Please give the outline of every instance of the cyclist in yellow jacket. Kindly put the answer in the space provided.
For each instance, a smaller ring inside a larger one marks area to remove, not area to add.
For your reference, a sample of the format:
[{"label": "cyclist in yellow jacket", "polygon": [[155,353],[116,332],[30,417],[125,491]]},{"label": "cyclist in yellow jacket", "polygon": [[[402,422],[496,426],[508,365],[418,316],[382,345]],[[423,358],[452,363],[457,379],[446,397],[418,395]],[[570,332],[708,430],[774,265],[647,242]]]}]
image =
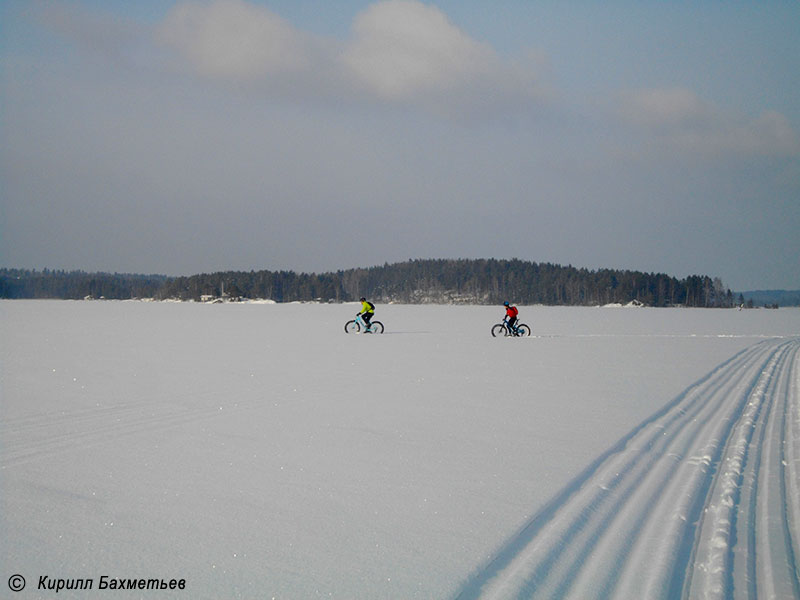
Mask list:
[{"label": "cyclist in yellow jacket", "polygon": [[374,315],[375,307],[373,303],[367,301],[365,297],[361,297],[360,300],[362,304],[362,310],[356,314],[361,316],[366,325],[365,331],[368,332],[370,331],[371,323],[370,324],[371,319]]}]

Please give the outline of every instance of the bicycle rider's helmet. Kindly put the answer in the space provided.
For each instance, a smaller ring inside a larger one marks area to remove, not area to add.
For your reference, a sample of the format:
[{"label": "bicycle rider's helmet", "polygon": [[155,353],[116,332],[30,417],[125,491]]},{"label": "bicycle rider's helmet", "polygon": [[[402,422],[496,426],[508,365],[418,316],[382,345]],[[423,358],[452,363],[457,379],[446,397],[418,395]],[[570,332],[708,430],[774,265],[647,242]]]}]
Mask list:
[{"label": "bicycle rider's helmet", "polygon": [[367,300],[366,299],[365,297],[361,297],[360,300],[361,301],[363,302]]},{"label": "bicycle rider's helmet", "polygon": [[507,301],[506,301],[502,304],[505,306],[509,306],[509,302]]}]

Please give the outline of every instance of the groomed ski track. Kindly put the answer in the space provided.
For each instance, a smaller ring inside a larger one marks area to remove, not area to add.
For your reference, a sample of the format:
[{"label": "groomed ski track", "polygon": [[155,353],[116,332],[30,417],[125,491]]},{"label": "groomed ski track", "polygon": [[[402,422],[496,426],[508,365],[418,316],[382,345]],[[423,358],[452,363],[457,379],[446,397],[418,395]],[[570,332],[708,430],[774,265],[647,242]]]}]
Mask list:
[{"label": "groomed ski track", "polygon": [[487,564],[471,576],[456,595],[457,599],[583,599],[800,599],[800,430],[800,338],[775,338],[748,347],[712,371],[602,455],[519,531]]}]

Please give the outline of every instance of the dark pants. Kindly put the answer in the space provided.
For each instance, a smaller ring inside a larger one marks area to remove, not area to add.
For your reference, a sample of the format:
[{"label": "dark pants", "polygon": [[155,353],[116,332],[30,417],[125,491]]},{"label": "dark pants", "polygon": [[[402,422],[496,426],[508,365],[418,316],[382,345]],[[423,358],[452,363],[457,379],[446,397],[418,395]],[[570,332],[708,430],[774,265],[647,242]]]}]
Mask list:
[{"label": "dark pants", "polygon": [[512,317],[508,319],[507,326],[509,330],[513,335],[514,333],[514,327],[519,318],[516,317]]},{"label": "dark pants", "polygon": [[368,329],[371,325],[370,321],[373,315],[373,313],[362,313],[362,318]]}]

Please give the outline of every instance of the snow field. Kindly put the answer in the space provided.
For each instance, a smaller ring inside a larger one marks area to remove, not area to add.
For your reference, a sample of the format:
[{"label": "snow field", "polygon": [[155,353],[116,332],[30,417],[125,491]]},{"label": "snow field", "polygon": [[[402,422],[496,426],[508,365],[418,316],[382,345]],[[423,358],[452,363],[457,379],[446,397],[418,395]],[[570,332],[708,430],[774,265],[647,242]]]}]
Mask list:
[{"label": "snow field", "polygon": [[[58,577],[179,577],[187,580],[186,598],[306,598],[589,597],[598,586],[612,597],[649,590],[741,589],[740,568],[792,588],[785,549],[765,563],[763,545],[796,548],[798,482],[797,337],[800,332],[800,310],[741,311],[522,307],[522,317],[535,331],[528,339],[492,339],[488,329],[503,316],[499,307],[377,306],[388,332],[380,336],[343,334],[342,326],[358,309],[353,305],[206,305],[161,303],[0,301],[2,400],[0,407],[0,495],[3,573]],[[766,533],[754,524],[775,515],[777,505],[786,516]],[[694,544],[705,538],[726,543],[715,555],[708,544]]]}]

